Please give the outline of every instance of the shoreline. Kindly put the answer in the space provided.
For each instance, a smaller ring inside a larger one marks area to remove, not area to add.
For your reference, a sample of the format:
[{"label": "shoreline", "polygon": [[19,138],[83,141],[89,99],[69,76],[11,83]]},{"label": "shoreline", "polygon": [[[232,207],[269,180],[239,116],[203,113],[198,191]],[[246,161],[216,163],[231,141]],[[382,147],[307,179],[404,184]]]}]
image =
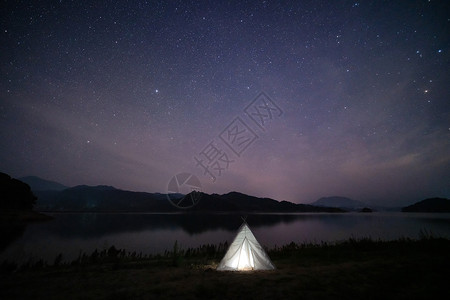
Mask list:
[{"label": "shoreline", "polygon": [[35,211],[13,210],[4,210],[0,212],[0,224],[3,222],[7,223],[8,222],[20,222],[27,223],[47,221],[54,219],[54,217],[44,214],[46,213]]}]

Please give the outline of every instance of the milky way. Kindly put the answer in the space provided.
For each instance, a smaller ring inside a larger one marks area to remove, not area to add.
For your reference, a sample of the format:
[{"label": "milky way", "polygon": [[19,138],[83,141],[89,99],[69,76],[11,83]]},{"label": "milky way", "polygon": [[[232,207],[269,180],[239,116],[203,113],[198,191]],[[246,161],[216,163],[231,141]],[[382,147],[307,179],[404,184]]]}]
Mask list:
[{"label": "milky way", "polygon": [[81,184],[105,184],[124,189],[164,193],[172,176],[181,172],[191,173],[198,177],[205,193],[225,193],[234,190],[257,196],[307,203],[323,196],[340,195],[372,203],[398,205],[433,196],[450,197],[450,46],[450,10],[448,1],[285,1],[199,1],[104,1],[87,4],[83,1],[37,1],[33,3],[5,1],[1,8],[0,77],[0,170],[15,177],[35,175],[71,186]]}]

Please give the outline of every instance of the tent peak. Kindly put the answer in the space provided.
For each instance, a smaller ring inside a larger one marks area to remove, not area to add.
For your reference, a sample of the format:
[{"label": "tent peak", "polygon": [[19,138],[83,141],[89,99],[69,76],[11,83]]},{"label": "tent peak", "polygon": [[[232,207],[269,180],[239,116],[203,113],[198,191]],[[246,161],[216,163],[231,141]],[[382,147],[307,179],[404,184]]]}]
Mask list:
[{"label": "tent peak", "polygon": [[273,270],[275,267],[266,252],[256,239],[248,225],[244,219],[244,222],[239,229],[237,234],[217,268],[220,271],[230,271],[253,270]]}]

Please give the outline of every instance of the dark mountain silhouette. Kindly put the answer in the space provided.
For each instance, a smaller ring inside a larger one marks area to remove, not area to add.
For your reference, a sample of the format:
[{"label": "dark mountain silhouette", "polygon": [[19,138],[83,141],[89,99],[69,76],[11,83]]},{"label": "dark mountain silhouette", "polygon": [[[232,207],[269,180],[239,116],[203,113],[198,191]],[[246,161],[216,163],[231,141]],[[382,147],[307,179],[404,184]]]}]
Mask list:
[{"label": "dark mountain silhouette", "polygon": [[[60,191],[45,191],[37,192],[38,197],[37,208],[43,211],[110,211],[147,212],[180,212],[180,210],[172,205],[168,200],[166,194],[125,191],[109,186],[88,186],[82,185]],[[311,205],[297,204],[285,201],[280,202],[272,199],[255,197],[236,192],[232,192],[224,195],[199,193],[197,191],[195,197],[200,197],[198,204],[191,208],[183,211],[186,212],[282,212],[286,213],[293,212],[342,212],[339,208],[317,207]],[[179,195],[181,199],[184,195]]]},{"label": "dark mountain silhouette", "polygon": [[28,184],[33,192],[40,191],[61,191],[68,188],[68,187],[60,183],[43,179],[39,177],[35,176],[25,176],[27,177],[22,177],[18,179]]},{"label": "dark mountain silhouette", "polygon": [[360,210],[368,205],[363,202],[356,200],[351,199],[346,197],[333,196],[331,197],[324,197],[319,199],[312,203],[311,204],[311,205],[323,207],[330,207],[339,208],[347,210]]},{"label": "dark mountain silhouette", "polygon": [[441,213],[446,213],[450,212],[450,199],[442,198],[429,198],[427,199],[426,199],[406,207],[402,208],[402,212],[420,212]]},{"label": "dark mountain silhouette", "polygon": [[39,210],[54,211],[154,211],[165,212],[174,211],[175,209],[167,200],[166,195],[157,193],[134,192],[122,190],[109,186],[90,186],[82,185],[63,190],[59,192],[55,191],[45,191],[37,192],[38,198],[37,207]]},{"label": "dark mountain silhouette", "polygon": [[[268,198],[260,198],[236,192],[231,192],[226,194],[220,195],[215,194],[211,195],[203,194],[198,205],[192,208],[197,211],[233,211],[238,212],[242,211],[253,212],[278,212],[282,213],[297,212],[342,212],[342,210],[328,207],[320,207],[302,204],[297,204],[286,201],[279,201]],[[220,203],[219,207],[216,205]]]},{"label": "dark mountain silhouette", "polygon": [[32,192],[30,186],[23,182],[19,180],[12,178],[8,175],[4,173],[0,173],[0,208],[5,209],[22,210],[31,211],[36,201],[36,197]]}]

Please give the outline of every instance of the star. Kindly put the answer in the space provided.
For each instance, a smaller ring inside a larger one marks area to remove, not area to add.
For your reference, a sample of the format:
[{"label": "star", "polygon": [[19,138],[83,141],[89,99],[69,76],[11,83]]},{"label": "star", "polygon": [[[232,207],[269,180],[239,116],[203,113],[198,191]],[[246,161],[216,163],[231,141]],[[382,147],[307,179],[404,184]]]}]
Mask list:
[{"label": "star", "polygon": [[[219,1],[198,6],[191,1],[180,1],[179,6],[155,0],[152,5],[137,0],[138,4],[81,6],[65,1],[53,6],[39,3],[24,9],[13,5],[0,11],[2,21],[0,51],[0,141],[9,141],[0,146],[1,171],[15,176],[49,174],[55,179],[61,178],[68,184],[108,182],[120,182],[120,188],[152,192],[165,190],[168,181],[180,167],[191,173],[199,171],[189,160],[234,120],[239,117],[252,131],[257,124],[245,114],[245,110],[262,91],[285,112],[280,118],[260,107],[268,121],[264,130],[257,127],[258,142],[241,157],[210,186],[210,192],[226,192],[234,190],[298,202],[309,201],[337,192],[361,199],[384,199],[396,206],[395,199],[439,195],[448,197],[449,160],[448,125],[450,91],[446,34],[450,25],[445,1],[432,1],[431,5],[406,5],[396,1],[354,0],[342,6],[319,4],[315,1],[292,1],[275,5],[270,1],[242,1],[238,4]],[[67,148],[56,151],[69,144],[77,146],[78,156]],[[276,164],[266,164],[266,157],[280,157]],[[404,160],[414,152],[422,159]],[[76,168],[84,172],[66,172]],[[91,182],[84,182],[88,172]],[[256,173],[252,166],[262,170]]]}]

